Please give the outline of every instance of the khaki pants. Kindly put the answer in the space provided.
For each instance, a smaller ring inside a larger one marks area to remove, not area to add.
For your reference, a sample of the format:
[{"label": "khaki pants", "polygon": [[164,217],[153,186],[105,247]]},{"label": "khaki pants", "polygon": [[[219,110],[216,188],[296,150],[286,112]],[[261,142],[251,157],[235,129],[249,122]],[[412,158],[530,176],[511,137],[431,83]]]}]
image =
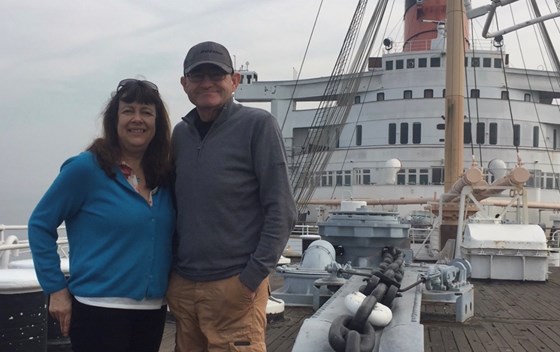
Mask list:
[{"label": "khaki pants", "polygon": [[176,352],[200,352],[235,351],[258,352],[266,351],[265,337],[266,323],[266,309],[269,293],[269,285],[268,278],[263,281],[255,293],[254,298],[247,296],[248,289],[239,281],[239,275],[222,280],[206,282],[194,282],[183,278],[174,272],[170,279],[167,297],[169,307],[176,320]]}]

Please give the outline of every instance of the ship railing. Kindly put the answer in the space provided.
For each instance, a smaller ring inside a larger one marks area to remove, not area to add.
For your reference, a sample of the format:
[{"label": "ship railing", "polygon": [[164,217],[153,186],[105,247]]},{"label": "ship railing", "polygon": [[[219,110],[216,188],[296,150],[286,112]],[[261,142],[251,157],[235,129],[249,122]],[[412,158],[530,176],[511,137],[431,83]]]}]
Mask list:
[{"label": "ship railing", "polygon": [[295,225],[294,229],[292,230],[291,237],[298,237],[305,236],[318,235],[318,227],[319,226],[315,225],[297,224],[299,225]]},{"label": "ship railing", "polygon": [[321,237],[318,232],[318,225],[297,224],[294,228],[291,233],[288,242],[284,251],[284,255],[290,257],[301,257],[303,253],[309,244],[314,241],[321,239]]},{"label": "ship railing", "polygon": [[560,248],[560,230],[557,230],[552,233],[551,232],[550,238],[548,242],[549,247]]},{"label": "ship railing", "polygon": [[[394,41],[390,50],[387,50],[387,52],[392,53],[411,52],[418,51],[428,51],[432,49],[432,39],[423,39],[419,40],[412,40],[405,42],[400,42]],[[492,37],[489,39],[471,39],[469,43],[469,50],[486,51],[492,51],[499,52],[499,48],[494,46]],[[503,46],[502,49],[506,49]]]},{"label": "ship railing", "polygon": [[413,251],[413,258],[416,258],[421,251],[426,248],[429,255],[434,255],[434,251],[431,245],[430,239],[432,235],[436,229],[436,227],[418,228],[411,227],[408,231],[408,236],[411,245],[414,244],[419,244],[416,250]]},{"label": "ship railing", "polygon": [[[31,252],[27,235],[28,226],[24,225],[8,225],[0,224],[0,269],[7,269],[11,258],[22,256],[20,257],[29,258]],[[59,236],[57,243],[59,255],[63,258],[69,258],[68,244],[68,240],[65,233],[65,226],[61,226],[57,229]]]}]

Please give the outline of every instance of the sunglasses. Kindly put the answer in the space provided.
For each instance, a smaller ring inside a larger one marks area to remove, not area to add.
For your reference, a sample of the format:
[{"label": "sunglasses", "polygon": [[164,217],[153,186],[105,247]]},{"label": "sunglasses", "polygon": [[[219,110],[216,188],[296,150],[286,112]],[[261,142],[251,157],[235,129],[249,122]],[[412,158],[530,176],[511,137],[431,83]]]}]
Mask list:
[{"label": "sunglasses", "polygon": [[121,90],[122,88],[132,84],[137,84],[141,83],[148,87],[156,92],[158,92],[158,87],[153,83],[149,81],[145,80],[131,79],[124,79],[119,82],[117,88],[117,92]]},{"label": "sunglasses", "polygon": [[228,73],[221,71],[210,71],[206,72],[195,72],[189,73],[186,75],[188,79],[192,82],[197,83],[201,82],[207,77],[210,81],[217,82],[224,80]]}]

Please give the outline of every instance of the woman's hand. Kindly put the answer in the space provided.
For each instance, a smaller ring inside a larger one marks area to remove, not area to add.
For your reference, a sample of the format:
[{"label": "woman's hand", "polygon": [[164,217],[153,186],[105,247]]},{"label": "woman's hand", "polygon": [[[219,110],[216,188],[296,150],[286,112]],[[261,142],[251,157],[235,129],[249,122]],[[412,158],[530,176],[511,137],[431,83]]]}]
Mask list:
[{"label": "woman's hand", "polygon": [[72,306],[72,299],[70,294],[67,288],[61,290],[50,294],[49,307],[49,312],[51,316],[59,322],[62,335],[66,337],[69,335],[70,324],[71,320]]}]

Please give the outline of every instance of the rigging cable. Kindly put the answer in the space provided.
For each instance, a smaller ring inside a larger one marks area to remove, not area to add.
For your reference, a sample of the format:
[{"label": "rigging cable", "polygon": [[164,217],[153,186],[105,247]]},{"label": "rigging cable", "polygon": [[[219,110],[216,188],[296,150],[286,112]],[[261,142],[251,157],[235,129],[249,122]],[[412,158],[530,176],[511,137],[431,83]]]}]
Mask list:
[{"label": "rigging cable", "polygon": [[[480,92],[478,88],[478,83],[477,76],[476,67],[473,67],[474,88],[477,93],[475,97],[476,124],[477,128],[476,127],[477,135],[476,142],[478,142],[478,126],[480,122],[479,104]],[[474,157],[474,147],[472,129],[472,120],[470,103],[472,96],[471,92],[468,89],[468,84],[467,65],[465,65],[465,76],[466,88],[468,96],[467,102],[468,102],[467,106],[469,118],[471,143],[471,152]],[[476,48],[474,37],[474,23],[471,18],[471,35],[472,49],[471,47],[472,54],[472,58],[476,57],[475,56],[475,46]],[[482,147],[481,143],[477,143],[478,147],[480,166],[483,162],[482,155]]]},{"label": "rigging cable", "polygon": [[[515,123],[512,109],[511,100],[508,82],[506,73],[505,69],[505,65],[502,65],[502,70],[507,97],[507,101],[510,118],[512,128],[513,136],[513,144],[516,150],[517,155],[519,155],[519,141],[516,143]],[[499,51],[502,63],[505,63],[504,58],[503,45],[499,46]],[[499,22],[496,16],[496,25],[499,30]],[[503,95],[502,98],[503,100]]]},{"label": "rigging cable", "polygon": [[[355,42],[357,32],[363,18],[364,10],[367,1],[360,0],[358,4],[335,66],[329,79],[323,95],[324,99],[320,103],[310,127],[309,132],[303,145],[309,150],[302,150],[298,157],[291,175],[291,182],[294,189],[294,195],[300,212],[305,209],[305,204],[311,197],[316,186],[316,181],[313,181],[313,176],[317,174],[317,170],[325,166],[332,153],[333,147],[340,133],[334,126],[341,121],[341,105],[335,106],[335,98],[342,99],[344,95],[340,88],[345,67]],[[330,138],[333,130],[335,138]],[[311,186],[307,183],[312,179]]]},{"label": "rigging cable", "polygon": [[[553,67],[554,72],[556,72],[556,80],[559,84],[560,75],[558,74],[560,71],[560,61],[559,61],[547,30],[543,22],[539,22],[539,27],[545,44],[545,48]],[[556,188],[560,193],[560,187],[558,175],[555,169],[550,150],[548,146],[544,130],[541,126],[540,116],[539,115],[535,104],[535,108],[539,124],[539,128],[541,132],[547,153],[553,176],[553,184],[556,179]],[[541,14],[535,1],[531,0],[532,8],[535,17],[541,17]],[[552,82],[552,78],[545,62],[545,70],[547,72],[552,91],[554,92],[554,86]],[[542,51],[541,43],[537,41],[541,54],[544,58]],[[560,105],[556,105],[560,111]],[[557,146],[553,144],[553,148],[557,148]],[[554,21],[555,25],[556,21]]]},{"label": "rigging cable", "polygon": [[294,99],[295,93],[299,83],[303,66],[306,60],[307,55],[310,45],[312,39],[315,31],[319,16],[320,15],[323,3],[323,0],[321,0],[312,28],[306,47],[304,54],[298,73],[293,90],[292,91],[289,101],[290,102],[287,107],[286,112],[282,121],[281,127],[281,131],[283,131],[292,103]]},{"label": "rigging cable", "polygon": [[[385,8],[380,8],[378,7],[375,14],[373,14],[370,23],[362,40],[362,43],[370,43],[367,50],[358,52],[355,57],[363,57],[364,63],[362,66],[362,72],[365,67],[371,51],[371,49],[377,37],[378,30],[385,12]],[[344,184],[344,167],[349,154],[351,142],[355,135],[358,124],[361,118],[365,103],[365,99],[361,101],[355,124],[350,137],[348,145],[345,151],[344,157],[340,169],[336,172],[340,172],[343,178],[342,184]],[[368,83],[365,92],[369,92],[374,79],[373,71],[369,76]],[[331,199],[333,198],[338,185],[336,181],[331,194]],[[394,1],[388,16],[390,19],[394,8]],[[390,21],[387,21],[384,32],[385,35]],[[370,32],[375,28],[375,34],[371,36]],[[353,92],[352,97],[357,91],[357,84]],[[359,76],[355,78],[359,83]],[[364,57],[364,53],[368,55]]]}]

